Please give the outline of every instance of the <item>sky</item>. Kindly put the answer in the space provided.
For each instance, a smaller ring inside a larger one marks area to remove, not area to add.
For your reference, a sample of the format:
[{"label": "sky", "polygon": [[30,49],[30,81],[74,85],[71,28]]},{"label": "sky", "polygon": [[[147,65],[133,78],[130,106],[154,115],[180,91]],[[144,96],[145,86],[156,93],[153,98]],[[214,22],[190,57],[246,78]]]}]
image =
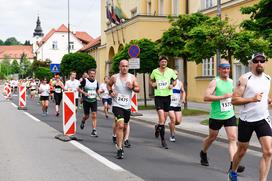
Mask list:
[{"label": "sky", "polygon": [[[46,34],[53,28],[57,29],[61,24],[65,24],[67,27],[68,21],[68,0],[0,0],[0,39],[4,41],[10,37],[14,37],[22,43],[26,40],[33,42],[33,33],[36,26],[37,17],[39,14],[42,29],[44,34]],[[100,36],[100,0],[70,0],[70,27],[71,31],[84,31],[88,33],[94,38]]]}]

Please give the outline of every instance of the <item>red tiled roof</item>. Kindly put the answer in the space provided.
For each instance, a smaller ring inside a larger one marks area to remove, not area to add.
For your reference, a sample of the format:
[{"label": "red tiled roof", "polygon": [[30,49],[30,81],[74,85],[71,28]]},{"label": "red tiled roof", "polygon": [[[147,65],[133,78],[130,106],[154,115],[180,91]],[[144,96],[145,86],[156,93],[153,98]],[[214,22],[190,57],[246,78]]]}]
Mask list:
[{"label": "red tiled roof", "polygon": [[93,41],[89,43],[78,51],[85,51],[101,43],[101,36],[100,36],[94,40]]},{"label": "red tiled roof", "polygon": [[43,38],[39,43],[39,45],[41,45],[49,39],[56,31],[54,28],[50,30],[49,33],[45,34],[47,35],[43,37]]},{"label": "red tiled roof", "polygon": [[58,32],[68,32],[68,28],[63,24],[55,31]]},{"label": "red tiled roof", "polygon": [[89,35],[88,33],[84,32],[76,32],[74,35],[79,39],[84,42],[88,43],[94,41],[94,38]]},{"label": "red tiled roof", "polygon": [[11,59],[20,59],[22,54],[25,53],[28,59],[32,59],[34,58],[33,49],[32,51],[32,46],[20,45],[15,45],[13,46],[0,46],[0,59],[4,59],[6,55],[7,56]]}]

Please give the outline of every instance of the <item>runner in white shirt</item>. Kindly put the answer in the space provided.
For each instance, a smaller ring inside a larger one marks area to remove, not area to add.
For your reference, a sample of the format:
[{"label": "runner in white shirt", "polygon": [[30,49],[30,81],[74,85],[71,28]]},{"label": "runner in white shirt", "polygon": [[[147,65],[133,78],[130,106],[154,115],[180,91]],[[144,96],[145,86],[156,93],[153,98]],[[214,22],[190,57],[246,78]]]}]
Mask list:
[{"label": "runner in white shirt", "polygon": [[70,80],[69,80],[65,82],[65,87],[63,88],[67,91],[73,91],[75,94],[75,98],[76,108],[77,110],[78,104],[78,99],[79,95],[78,90],[80,84],[79,80],[76,79],[76,73],[77,72],[74,71],[70,72]]},{"label": "runner in white shirt", "polygon": [[49,84],[48,84],[46,79],[43,79],[42,82],[39,87],[40,99],[42,107],[42,108],[43,113],[42,116],[46,116],[47,114],[48,102],[49,98],[50,88]]},{"label": "runner in white shirt", "polygon": [[109,80],[109,78],[110,77],[106,76],[104,78],[104,84],[103,82],[100,86],[100,95],[102,99],[102,102],[104,106],[104,112],[107,119],[108,117],[108,111],[110,108],[112,104],[112,99],[109,95],[108,89],[107,88],[107,84]]},{"label": "runner in white shirt", "polygon": [[35,98],[36,88],[37,87],[36,83],[34,79],[32,79],[30,83],[30,98],[33,99]]}]

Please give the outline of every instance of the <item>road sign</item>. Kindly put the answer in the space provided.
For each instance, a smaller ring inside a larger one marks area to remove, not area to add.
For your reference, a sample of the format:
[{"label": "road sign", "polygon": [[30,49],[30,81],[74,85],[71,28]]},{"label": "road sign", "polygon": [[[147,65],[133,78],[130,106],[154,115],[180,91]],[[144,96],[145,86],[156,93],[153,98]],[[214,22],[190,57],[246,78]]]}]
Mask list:
[{"label": "road sign", "polygon": [[50,72],[55,73],[60,73],[60,64],[50,64]]},{"label": "road sign", "polygon": [[130,58],[129,61],[129,69],[140,69],[140,58]]},{"label": "road sign", "polygon": [[140,48],[136,45],[131,45],[129,49],[128,48],[128,53],[131,58],[137,58],[139,56],[140,52]]}]

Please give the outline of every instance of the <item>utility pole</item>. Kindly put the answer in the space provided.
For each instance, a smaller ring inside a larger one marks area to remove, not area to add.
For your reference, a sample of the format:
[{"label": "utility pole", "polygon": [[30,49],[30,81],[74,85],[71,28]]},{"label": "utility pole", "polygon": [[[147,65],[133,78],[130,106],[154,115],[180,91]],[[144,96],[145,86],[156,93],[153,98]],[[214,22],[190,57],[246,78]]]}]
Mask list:
[{"label": "utility pole", "polygon": [[68,0],[68,53],[70,53],[70,0]]},{"label": "utility pole", "polygon": [[[220,50],[218,46],[216,53],[217,51],[216,56],[216,66],[219,66],[221,58]],[[221,0],[217,0],[217,15],[221,20]],[[217,71],[217,75],[219,75],[218,69],[216,69]]]}]

